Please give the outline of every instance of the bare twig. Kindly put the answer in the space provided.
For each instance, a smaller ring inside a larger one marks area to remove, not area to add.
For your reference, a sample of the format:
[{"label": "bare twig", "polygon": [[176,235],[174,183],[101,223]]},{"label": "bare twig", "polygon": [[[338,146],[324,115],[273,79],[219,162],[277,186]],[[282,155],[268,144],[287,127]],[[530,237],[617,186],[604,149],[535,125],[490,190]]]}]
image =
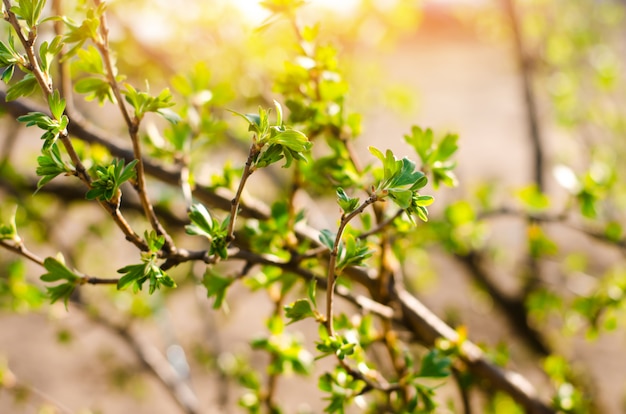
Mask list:
[{"label": "bare twig", "polygon": [[21,240],[15,241],[4,240],[0,239],[0,246],[8,250],[25,258],[34,263],[43,267],[44,260],[35,254],[31,252],[26,248]]}]

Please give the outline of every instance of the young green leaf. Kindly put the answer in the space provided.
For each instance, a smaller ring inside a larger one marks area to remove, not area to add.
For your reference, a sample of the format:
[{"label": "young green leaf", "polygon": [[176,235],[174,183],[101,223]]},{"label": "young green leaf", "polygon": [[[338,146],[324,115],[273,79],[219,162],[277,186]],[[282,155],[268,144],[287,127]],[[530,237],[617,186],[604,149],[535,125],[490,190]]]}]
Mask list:
[{"label": "young green leaf", "polygon": [[450,376],[450,369],[452,364],[452,360],[437,349],[433,349],[426,354],[422,359],[419,373],[417,374],[419,377],[436,378],[444,378]]},{"label": "young green leaf", "polygon": [[334,247],[335,237],[336,237],[330,230],[324,229],[320,232],[319,238],[320,242],[330,250],[332,251]]},{"label": "young green leaf", "polygon": [[58,90],[54,90],[54,92],[49,95],[48,100],[49,108],[55,120],[60,120],[63,115],[66,105],[65,99],[61,98],[60,94]]},{"label": "young green leaf", "polygon": [[359,204],[359,198],[352,198],[348,196],[343,189],[344,188],[339,187],[336,191],[338,203],[344,214],[349,214],[357,208]]},{"label": "young green leaf", "polygon": [[310,303],[307,299],[299,299],[294,302],[284,307],[285,312],[285,316],[290,320],[289,324],[311,317],[316,317]]},{"label": "young green leaf", "polygon": [[221,307],[226,295],[227,290],[230,286],[234,280],[233,278],[224,277],[210,269],[207,269],[203,279],[203,284],[207,290],[207,295],[209,298],[214,297],[214,301],[213,308],[218,309]]},{"label": "young green leaf", "polygon": [[38,86],[36,78],[31,73],[27,73],[21,80],[14,84],[10,86],[7,90],[5,98],[7,102],[15,100],[22,97],[28,97],[34,93]]}]

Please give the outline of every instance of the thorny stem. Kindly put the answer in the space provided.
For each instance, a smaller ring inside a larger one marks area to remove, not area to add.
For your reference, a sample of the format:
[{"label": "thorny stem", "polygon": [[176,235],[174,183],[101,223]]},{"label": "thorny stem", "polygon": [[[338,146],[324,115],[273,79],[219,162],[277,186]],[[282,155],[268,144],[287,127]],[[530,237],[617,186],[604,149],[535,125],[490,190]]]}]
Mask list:
[{"label": "thorny stem", "polygon": [[342,215],[341,220],[330,256],[329,260],[327,278],[326,305],[326,326],[329,336],[334,336],[333,317],[333,298],[336,279],[336,266],[339,246],[341,242],[342,236],[346,226],[352,219],[363,212],[369,205],[374,203],[379,200],[378,194],[374,193],[352,212],[346,215]]},{"label": "thorny stem", "polygon": [[[164,250],[169,253],[175,253],[176,249],[173,240],[161,224],[148,197],[147,191],[146,178],[142,156],[142,152],[138,133],[140,121],[136,116],[131,116],[125,104],[117,81],[115,77],[115,70],[111,56],[109,52],[108,36],[109,30],[106,17],[104,12],[100,18],[100,38],[95,41],[96,45],[102,57],[105,64],[108,80],[116,100],[121,113],[127,126],[132,143],[134,156],[137,161],[136,167],[136,189],[143,207],[144,213],[153,228],[157,234],[165,238]],[[101,0],[94,0],[97,7],[101,4]]]}]

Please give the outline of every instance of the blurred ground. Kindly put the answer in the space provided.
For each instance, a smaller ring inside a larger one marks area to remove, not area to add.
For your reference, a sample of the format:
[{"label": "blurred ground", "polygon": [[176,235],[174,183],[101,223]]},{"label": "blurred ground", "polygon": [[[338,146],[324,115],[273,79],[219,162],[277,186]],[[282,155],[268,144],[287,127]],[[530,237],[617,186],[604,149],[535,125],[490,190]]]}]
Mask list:
[{"label": "blurred ground", "polygon": [[[365,154],[368,144],[389,147],[401,154],[409,154],[402,137],[413,124],[432,127],[437,131],[454,130],[461,135],[458,174],[465,189],[482,180],[495,180],[514,186],[528,182],[530,177],[528,148],[520,90],[511,49],[477,38],[472,31],[457,24],[451,16],[439,11],[428,16],[422,29],[411,39],[407,39],[390,55],[380,56],[385,72],[395,80],[414,90],[419,96],[420,106],[414,116],[397,117],[386,112],[375,111],[364,126],[365,138],[359,150]],[[29,385],[66,406],[71,413],[88,409],[106,414],[117,413],[164,414],[177,412],[177,407],[161,385],[149,375],[130,375],[144,370],[129,348],[106,329],[93,324],[80,312],[74,309],[67,314],[59,308],[58,319],[51,320],[39,315],[0,314],[0,354],[8,359],[10,368],[21,382]],[[207,341],[218,350],[249,350],[246,341],[264,329],[257,315],[269,313],[269,306],[261,294],[249,294],[238,288],[228,294],[234,307],[228,316],[216,314],[196,302],[196,292],[189,289],[175,292],[165,325],[139,331],[141,336],[152,338],[162,351],[171,343],[172,336],[189,350],[200,341]],[[468,326],[471,339],[476,341],[506,339],[510,334],[503,324],[493,324],[492,308],[482,306],[473,294],[462,271],[433,253],[432,259],[441,279],[421,292],[420,298],[441,316],[453,309],[465,309],[463,316]],[[584,348],[570,338],[559,339],[560,345],[569,349],[570,355],[591,367],[590,380],[600,380],[597,390],[605,406],[606,414],[621,413],[626,359],[619,357],[626,341],[623,333],[617,333]],[[202,367],[192,366],[191,383],[207,413],[219,413],[219,399],[228,396],[232,402],[238,397],[238,389],[228,391],[217,386],[218,377]],[[288,414],[294,412],[304,401],[317,403],[309,409],[315,414],[322,411],[315,386],[302,387],[302,379],[288,379],[280,382],[280,399],[285,402]],[[13,397],[0,389],[0,413],[35,413],[42,400],[37,397],[30,399],[34,404],[13,404]],[[516,363],[512,367],[524,373],[540,388],[545,388],[545,377],[524,364],[526,356],[523,350],[514,348],[511,352]],[[519,245],[523,242],[523,227],[507,225],[505,234],[498,235],[504,244]],[[208,322],[200,323],[184,316],[199,313],[206,313]],[[58,343],[54,338],[67,331],[73,339],[65,344]]]}]

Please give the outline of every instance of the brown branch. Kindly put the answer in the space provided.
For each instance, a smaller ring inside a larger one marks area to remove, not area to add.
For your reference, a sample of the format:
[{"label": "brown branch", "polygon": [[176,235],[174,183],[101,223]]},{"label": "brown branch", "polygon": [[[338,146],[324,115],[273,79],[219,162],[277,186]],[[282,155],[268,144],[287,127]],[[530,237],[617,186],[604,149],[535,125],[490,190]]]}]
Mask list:
[{"label": "brown branch", "polygon": [[[197,397],[191,388],[179,375],[169,362],[157,348],[148,342],[133,334],[128,327],[118,325],[103,317],[98,312],[84,312],[92,320],[107,328],[114,333],[128,345],[143,364],[162,384],[182,410],[188,414],[198,414],[201,412]],[[84,311],[82,304],[78,303],[77,308]]]},{"label": "brown branch", "polygon": [[[138,161],[135,167],[136,171],[136,189],[140,199],[146,217],[157,234],[165,238],[165,243],[163,247],[167,252],[175,252],[176,250],[173,240],[161,224],[148,197],[145,172],[140,141],[138,134],[140,121],[136,116],[131,116],[124,102],[115,74],[115,70],[109,50],[108,36],[109,30],[105,12],[100,16],[100,37],[95,43],[104,61],[109,84],[116,99],[117,103],[128,129],[132,144],[134,157]],[[101,0],[94,0],[97,7],[101,4]]]},{"label": "brown branch", "polygon": [[242,195],[243,191],[248,179],[254,171],[252,163],[253,165],[254,158],[258,155],[260,150],[256,141],[256,137],[254,137],[253,142],[250,147],[244,170],[235,195],[231,201],[230,213],[230,217],[228,225],[226,242],[229,243],[235,239],[234,231]]},{"label": "brown branch", "polygon": [[466,267],[470,276],[481,288],[487,292],[489,296],[503,313],[507,320],[510,326],[533,351],[543,356],[549,356],[552,352],[551,348],[547,343],[542,333],[531,326],[529,322],[529,318],[524,299],[505,295],[502,291],[491,279],[486,273],[481,265],[482,258],[478,252],[472,252],[466,255],[458,255],[454,256],[458,261]]},{"label": "brown branch", "polygon": [[31,252],[26,248],[21,240],[15,240],[11,242],[4,240],[0,239],[0,246],[12,252],[25,258],[34,263],[43,267],[44,259],[35,254]]},{"label": "brown branch", "polygon": [[515,56],[517,62],[520,75],[524,101],[525,112],[527,121],[529,138],[532,150],[533,158],[532,160],[534,181],[540,191],[544,191],[544,152],[542,142],[541,132],[537,106],[537,101],[533,87],[532,70],[532,64],[531,59],[526,49],[523,36],[520,25],[520,19],[515,4],[515,0],[503,0],[505,9],[512,33]]},{"label": "brown branch", "polygon": [[352,219],[360,214],[370,205],[378,201],[378,197],[375,193],[368,198],[362,204],[353,211],[346,215],[342,215],[340,224],[334,241],[333,248],[330,253],[330,259],[328,265],[327,277],[326,306],[326,326],[329,336],[334,336],[333,317],[333,298],[337,276],[336,273],[336,264],[338,257],[338,251],[345,228]]},{"label": "brown branch", "polygon": [[[479,347],[467,340],[460,344],[461,358],[474,376],[487,380],[492,387],[508,394],[530,414],[556,414],[555,410],[550,407],[537,396],[534,387],[521,375],[501,368],[489,361]],[[458,343],[459,337],[457,333],[440,319],[403,287],[396,285],[391,293],[391,299],[398,303],[401,309],[405,324],[413,333],[419,341],[430,347],[434,346],[438,339],[446,339],[454,343]]]}]

